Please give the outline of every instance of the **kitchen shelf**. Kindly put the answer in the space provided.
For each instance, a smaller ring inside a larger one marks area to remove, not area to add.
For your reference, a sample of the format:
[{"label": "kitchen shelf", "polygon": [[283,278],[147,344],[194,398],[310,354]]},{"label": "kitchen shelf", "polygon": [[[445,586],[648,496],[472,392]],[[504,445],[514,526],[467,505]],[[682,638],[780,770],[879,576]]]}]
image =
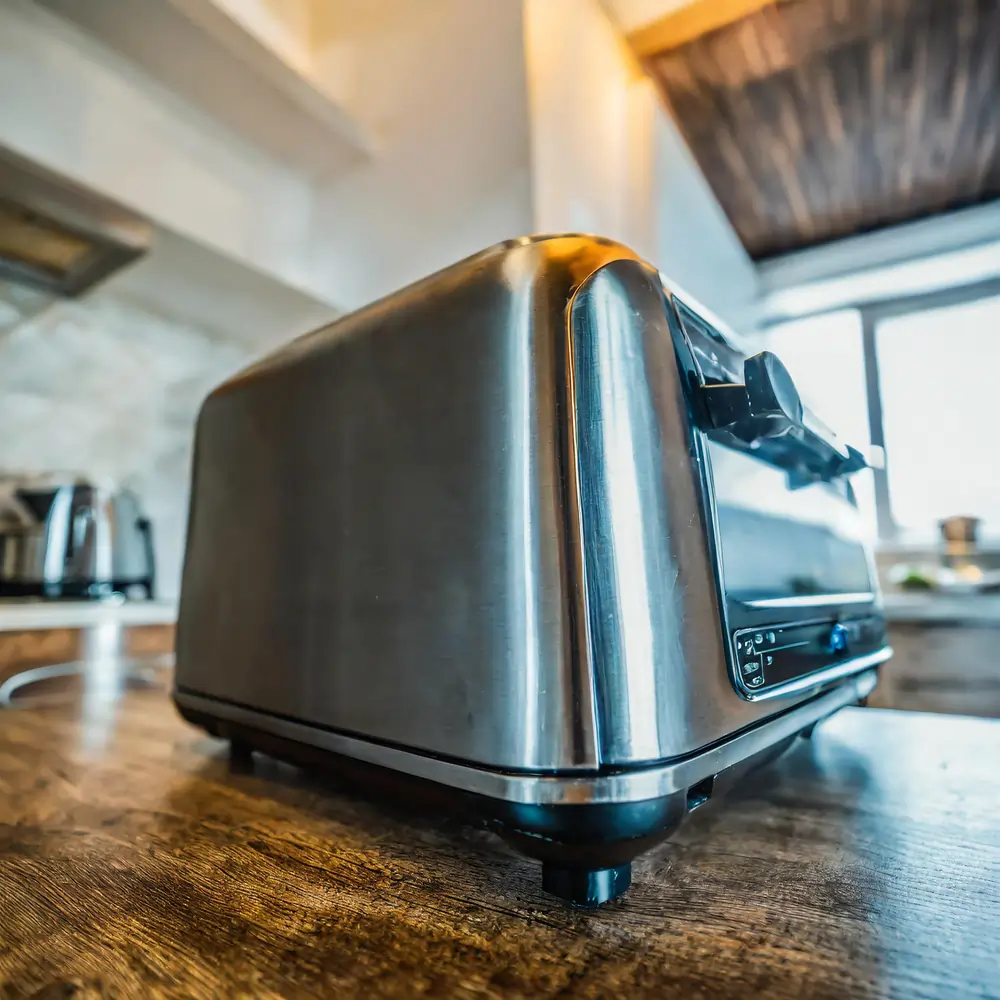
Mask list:
[{"label": "kitchen shelf", "polygon": [[126,58],[180,96],[276,158],[313,175],[332,175],[373,152],[370,136],[349,111],[211,0],[36,0],[42,6],[68,20]]}]

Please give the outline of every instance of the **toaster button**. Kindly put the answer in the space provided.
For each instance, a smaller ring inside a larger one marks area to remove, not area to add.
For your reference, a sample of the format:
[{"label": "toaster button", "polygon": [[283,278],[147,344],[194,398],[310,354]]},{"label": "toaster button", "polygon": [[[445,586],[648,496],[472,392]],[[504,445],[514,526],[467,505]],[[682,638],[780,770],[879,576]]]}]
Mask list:
[{"label": "toaster button", "polygon": [[828,648],[830,652],[843,654],[848,652],[850,641],[850,635],[848,629],[843,624],[837,623],[831,629],[827,643]]}]

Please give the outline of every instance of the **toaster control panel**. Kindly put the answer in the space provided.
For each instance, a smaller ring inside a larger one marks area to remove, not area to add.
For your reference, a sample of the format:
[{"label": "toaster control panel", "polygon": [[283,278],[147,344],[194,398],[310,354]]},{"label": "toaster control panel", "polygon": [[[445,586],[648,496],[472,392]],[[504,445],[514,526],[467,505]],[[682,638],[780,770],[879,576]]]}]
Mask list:
[{"label": "toaster control panel", "polygon": [[762,692],[773,691],[812,675],[880,652],[885,646],[884,620],[877,616],[863,619],[809,622],[741,629],[733,633],[734,666],[738,688],[751,698]]}]

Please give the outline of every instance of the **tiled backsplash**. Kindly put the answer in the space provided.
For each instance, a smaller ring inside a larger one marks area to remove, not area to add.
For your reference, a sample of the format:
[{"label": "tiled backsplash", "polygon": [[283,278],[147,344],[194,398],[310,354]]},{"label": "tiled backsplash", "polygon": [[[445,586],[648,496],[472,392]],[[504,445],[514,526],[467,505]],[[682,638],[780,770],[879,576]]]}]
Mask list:
[{"label": "tiled backsplash", "polygon": [[156,315],[133,302],[100,294],[86,300],[58,302],[33,318],[0,333],[0,473],[68,471],[135,489],[153,522],[158,560],[159,595],[168,599],[177,595],[183,548],[193,430],[198,408],[207,391],[254,358],[250,348]]}]

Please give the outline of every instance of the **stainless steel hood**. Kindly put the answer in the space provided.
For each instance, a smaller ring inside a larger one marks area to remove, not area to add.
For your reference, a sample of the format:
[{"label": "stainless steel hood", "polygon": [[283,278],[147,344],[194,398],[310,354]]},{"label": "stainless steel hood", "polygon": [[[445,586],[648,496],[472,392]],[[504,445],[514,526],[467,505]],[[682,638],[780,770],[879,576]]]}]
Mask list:
[{"label": "stainless steel hood", "polygon": [[69,176],[75,165],[58,163],[56,171],[0,144],[0,338],[43,313],[55,304],[80,297],[125,299],[133,306],[248,347],[252,352],[264,351],[289,335],[329,323],[338,313],[332,306],[234,258],[163,225],[159,220],[123,206]]},{"label": "stainless steel hood", "polygon": [[145,219],[109,200],[7,150],[0,150],[0,278],[7,284],[32,288],[53,297],[76,297],[144,254],[151,244],[153,228]]}]

